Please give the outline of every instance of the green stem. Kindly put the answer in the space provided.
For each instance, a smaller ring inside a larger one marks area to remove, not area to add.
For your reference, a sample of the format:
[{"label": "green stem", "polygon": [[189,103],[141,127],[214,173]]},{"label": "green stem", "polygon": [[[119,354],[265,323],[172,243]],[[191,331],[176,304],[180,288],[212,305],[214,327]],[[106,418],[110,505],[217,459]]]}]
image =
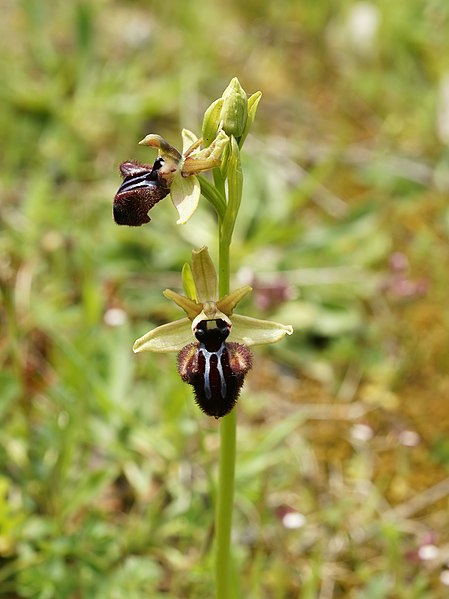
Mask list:
[{"label": "green stem", "polygon": [[[236,454],[236,409],[220,420],[220,441],[219,474],[216,511],[216,552],[215,559],[216,593],[217,599],[229,599],[233,596],[231,588],[231,539],[234,493],[235,466]],[[229,240],[223,238],[220,227],[219,262],[219,292],[220,298],[229,293],[230,283],[230,245]]]},{"label": "green stem", "polygon": [[220,224],[220,231],[219,254],[219,296],[223,297],[229,293],[230,289],[230,245],[228,244],[226,239],[223,239],[221,222]]},{"label": "green stem", "polygon": [[236,449],[236,409],[220,420],[220,448],[219,471],[219,481],[216,512],[216,553],[215,557],[216,593],[217,599],[231,599],[234,595],[231,585],[231,538],[233,511]]}]

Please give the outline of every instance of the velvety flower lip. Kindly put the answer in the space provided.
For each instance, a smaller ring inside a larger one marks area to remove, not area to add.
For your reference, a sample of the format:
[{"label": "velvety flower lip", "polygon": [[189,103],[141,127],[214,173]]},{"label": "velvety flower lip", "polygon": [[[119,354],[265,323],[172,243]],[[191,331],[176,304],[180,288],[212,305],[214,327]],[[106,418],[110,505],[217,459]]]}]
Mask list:
[{"label": "velvety flower lip", "polygon": [[176,224],[183,224],[187,222],[195,211],[198,205],[201,193],[200,183],[196,175],[200,173],[220,166],[223,152],[230,139],[223,130],[219,131],[211,144],[206,148],[201,149],[202,139],[198,139],[190,130],[182,130],[183,150],[182,154],[162,137],[156,134],[150,134],[138,143],[151,147],[157,148],[164,163],[158,173],[160,182],[170,190],[170,195],[179,217]]},{"label": "velvety flower lip", "polygon": [[222,320],[230,326],[229,341],[239,343],[248,346],[276,343],[285,336],[293,334],[293,329],[290,325],[234,314],[234,310],[238,303],[252,291],[251,287],[247,285],[237,289],[222,298],[218,299],[218,286],[216,272],[206,247],[192,251],[192,278],[195,285],[190,294],[196,297],[188,297],[171,290],[165,290],[164,295],[173,301],[185,311],[186,317],[155,328],[136,340],[133,347],[135,353],[146,352],[178,352],[193,340],[197,328],[200,322]]},{"label": "velvety flower lip", "polygon": [[153,207],[157,203],[169,194],[169,190],[161,179],[159,181],[159,173],[165,162],[160,158],[155,161],[154,166],[144,165],[130,160],[123,162],[120,166],[120,171],[123,181],[116,193],[113,202],[113,217],[117,225],[138,226],[148,223],[151,219],[148,213]]}]

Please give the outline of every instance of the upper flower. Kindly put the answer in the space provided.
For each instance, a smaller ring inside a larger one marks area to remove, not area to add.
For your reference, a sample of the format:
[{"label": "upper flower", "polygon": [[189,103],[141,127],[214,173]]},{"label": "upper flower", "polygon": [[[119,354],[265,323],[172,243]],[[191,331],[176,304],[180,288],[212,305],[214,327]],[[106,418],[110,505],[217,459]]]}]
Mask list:
[{"label": "upper flower", "polygon": [[[261,93],[257,92],[248,98],[237,78],[233,78],[221,97],[214,101],[205,112],[202,128],[202,138],[198,139],[191,131],[184,129],[182,133],[183,148],[181,153],[158,134],[149,134],[139,143],[158,149],[158,157],[152,166],[130,161],[122,163],[120,170],[124,180],[114,198],[113,213],[115,222],[122,225],[137,226],[150,222],[148,211],[169,193],[178,213],[178,225],[187,222],[197,208],[201,192],[213,204],[219,216],[224,222],[224,231],[231,234],[241,195],[241,183],[239,151],[253,123]],[[197,176],[200,172],[220,167],[221,174],[225,178],[228,168],[236,175],[229,182],[229,197],[233,197],[228,206],[224,196],[203,178],[201,185]]]},{"label": "upper flower", "polygon": [[171,198],[179,216],[177,223],[184,224],[192,215],[197,208],[201,192],[200,184],[196,175],[204,171],[220,166],[223,151],[230,139],[223,130],[219,131],[211,144],[206,148],[201,149],[202,139],[198,139],[191,131],[184,128],[182,132],[183,146],[182,154],[162,137],[156,134],[148,134],[139,144],[159,148],[159,157],[164,162],[158,170],[158,180],[161,187],[169,189]]}]

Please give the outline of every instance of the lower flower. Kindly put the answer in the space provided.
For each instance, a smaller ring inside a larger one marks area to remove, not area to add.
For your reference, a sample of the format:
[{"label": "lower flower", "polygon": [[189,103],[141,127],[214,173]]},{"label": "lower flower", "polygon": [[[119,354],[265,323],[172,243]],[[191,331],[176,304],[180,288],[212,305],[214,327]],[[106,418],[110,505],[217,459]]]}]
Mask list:
[{"label": "lower flower", "polygon": [[252,365],[252,357],[248,346],[275,343],[294,332],[291,326],[235,314],[233,309],[252,289],[248,286],[242,287],[221,298],[218,297],[217,275],[207,248],[192,251],[192,270],[187,264],[183,271],[184,286],[188,293],[186,297],[171,290],[165,290],[164,295],[173,301],[186,312],[186,317],[157,327],[136,340],[133,347],[134,352],[178,352],[178,371],[183,381],[193,386],[197,404],[207,415],[219,418],[229,413],[236,403],[246,375]]}]

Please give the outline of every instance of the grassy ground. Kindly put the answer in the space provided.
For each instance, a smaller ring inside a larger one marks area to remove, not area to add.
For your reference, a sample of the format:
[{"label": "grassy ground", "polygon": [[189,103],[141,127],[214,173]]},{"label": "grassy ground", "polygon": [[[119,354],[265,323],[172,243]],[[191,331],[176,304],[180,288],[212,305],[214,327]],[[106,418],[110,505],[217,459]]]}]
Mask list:
[{"label": "grassy ground", "polygon": [[131,343],[149,328],[179,315],[160,292],[180,285],[179,272],[194,246],[208,244],[212,218],[205,205],[186,226],[179,227],[169,200],[154,208],[150,225],[137,230],[118,227],[111,220],[111,203],[119,182],[117,165],[129,157],[149,163],[154,156],[136,143],[147,133],[156,131],[178,146],[180,126],[199,131],[202,112],[235,75],[248,92],[264,92],[253,137],[245,146],[245,199],[236,234],[233,261],[236,282],[250,280],[256,289],[244,312],[294,324],[297,333],[273,350],[255,350],[255,365],[240,400],[235,535],[236,597],[265,598],[435,599],[447,597],[449,581],[449,463],[447,278],[449,222],[447,203],[449,152],[449,5],[443,0],[411,0],[400,5],[390,2],[210,2],[54,2],[6,0],[2,9],[0,71],[1,192],[0,217],[0,597],[48,599],[128,599],[213,596],[211,544],[217,451],[217,424],[198,412],[188,387],[175,376],[175,357],[132,356]]}]

